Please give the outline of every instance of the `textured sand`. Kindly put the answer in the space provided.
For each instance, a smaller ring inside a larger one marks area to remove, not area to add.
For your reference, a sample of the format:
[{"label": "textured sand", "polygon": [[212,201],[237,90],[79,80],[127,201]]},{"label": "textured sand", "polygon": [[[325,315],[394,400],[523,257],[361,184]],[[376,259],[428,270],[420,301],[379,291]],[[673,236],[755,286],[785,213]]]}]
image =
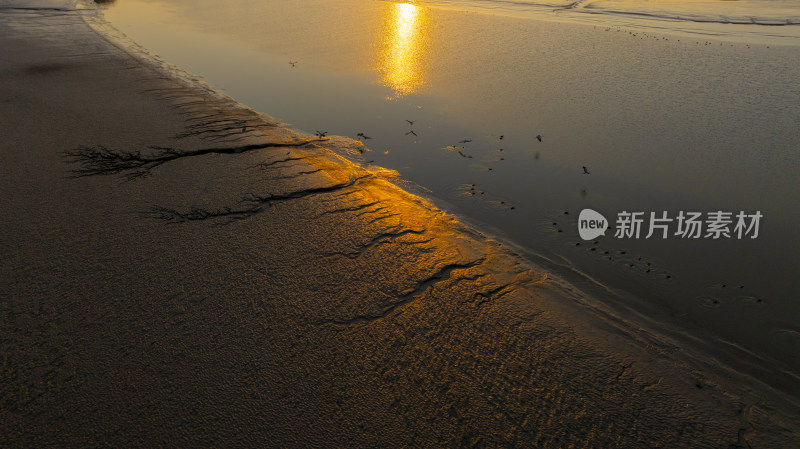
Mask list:
[{"label": "textured sand", "polygon": [[64,2],[37,3],[54,9],[34,11],[16,8],[20,2],[0,2],[0,135],[2,204],[0,302],[0,447],[195,446],[333,447],[792,447],[798,443],[796,421],[735,385],[720,383],[718,375],[681,362],[680,350],[641,330],[627,329],[578,306],[581,294],[422,200],[393,185],[388,174],[342,162],[325,149],[326,142],[311,142],[228,100],[213,95],[119,49],[86,25],[83,13],[58,9]]}]

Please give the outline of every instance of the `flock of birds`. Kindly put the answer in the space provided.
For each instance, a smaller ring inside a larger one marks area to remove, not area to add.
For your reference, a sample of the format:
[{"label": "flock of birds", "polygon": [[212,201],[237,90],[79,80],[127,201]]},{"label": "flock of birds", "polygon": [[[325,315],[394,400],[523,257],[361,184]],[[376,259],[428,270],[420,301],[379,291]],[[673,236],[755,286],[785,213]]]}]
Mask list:
[{"label": "flock of birds", "polygon": [[[449,145],[444,148],[448,150],[456,150],[461,157],[472,159],[472,156],[461,151],[466,148],[465,145],[474,141],[472,139],[466,138],[459,141],[457,145]],[[418,137],[418,134],[414,131],[413,127],[417,120],[413,120],[405,119],[410,127],[405,135]],[[475,184],[470,184],[466,194],[473,195],[485,195],[486,191],[479,191],[475,189]],[[373,139],[364,132],[358,132],[355,136],[363,141]],[[315,136],[322,138],[327,137],[328,131],[323,131],[315,130]],[[295,68],[299,61],[290,60],[289,63],[292,68]],[[543,136],[538,133],[535,137],[539,143],[543,142]],[[587,175],[591,173],[586,166],[582,166],[583,174]],[[502,206],[506,206],[505,201],[501,200],[496,202]],[[497,140],[503,140],[506,135],[499,135]],[[509,206],[509,210],[514,210],[516,206]],[[538,159],[540,153],[536,152],[535,159]],[[243,126],[242,130],[243,134],[246,130],[246,126]],[[493,167],[488,167],[488,171],[492,171]],[[499,157],[500,161],[504,160],[504,157]],[[504,148],[501,148],[497,151],[502,152]],[[364,153],[363,148],[360,153]]]},{"label": "flock of birds", "polygon": [[[462,185],[459,189],[463,195],[472,196],[480,196],[487,199],[490,203],[494,203],[498,207],[504,208],[510,210],[516,210],[515,206],[500,199],[490,199],[486,191],[477,189],[476,184],[472,184]],[[443,149],[455,152],[464,158],[472,159],[474,157],[466,152],[466,145],[474,141],[470,138],[465,138],[452,145],[447,145]],[[409,128],[405,135],[419,136],[412,128],[417,121],[413,120],[405,119],[410,128]],[[363,131],[357,133],[355,136],[363,141],[373,139]],[[327,137],[328,131],[322,131],[316,130],[315,135],[322,138]],[[587,175],[591,173],[586,166],[582,166],[582,174]],[[539,134],[535,136],[538,142],[543,142],[543,136]],[[497,140],[505,140],[505,135],[496,136]],[[363,155],[365,151],[370,151],[360,147],[359,152]],[[535,160],[539,158],[539,152],[537,151],[534,156]],[[496,160],[501,161],[506,159],[500,155]],[[493,171],[493,167],[487,167],[487,171]],[[502,153],[504,149],[500,147],[497,151]],[[371,160],[365,162],[370,163],[375,162]],[[585,190],[582,191],[585,197]],[[387,150],[384,154],[388,154]]]},{"label": "flock of birds", "polygon": [[[464,144],[473,142],[473,139],[463,139],[457,143],[461,145],[449,145],[444,148],[448,150],[456,150],[459,155],[465,158],[472,158],[472,156],[464,153],[460,150],[465,148]],[[363,140],[369,140],[373,138],[360,131],[355,136]],[[318,137],[327,137],[328,131],[321,131],[317,130],[314,134]],[[418,134],[411,128],[404,135],[409,135],[418,136]],[[582,166],[583,174],[591,174],[586,166]],[[415,121],[406,119],[405,121],[412,127],[417,122]],[[541,134],[537,134],[536,138],[538,142],[542,142],[543,138]],[[504,135],[500,135],[497,140],[503,140],[505,136]],[[500,156],[499,160],[504,160],[504,158]],[[502,147],[498,151],[503,152]],[[488,170],[493,170],[490,166]]]},{"label": "flock of birds", "polygon": [[[655,270],[650,261],[643,260],[640,255],[636,261],[626,260],[624,264],[630,268],[640,268],[644,273],[649,274]],[[466,138],[459,141],[457,145],[449,145],[444,149],[455,150],[461,157],[472,159],[473,157],[465,152],[466,144],[473,142],[473,139]],[[462,185],[460,189],[465,195],[487,197],[487,192],[477,188],[475,183]],[[632,37],[642,39],[650,38],[651,39],[668,41],[668,38],[649,34],[645,32],[627,31]],[[595,241],[588,249],[588,251],[601,253],[610,260],[615,259],[610,250],[595,246],[599,243]],[[404,134],[407,136],[419,137],[413,127],[417,121],[405,119],[410,127]],[[504,200],[493,200],[491,201],[510,210],[514,210],[515,206],[509,204]],[[373,139],[364,132],[360,132],[355,135],[363,141]],[[327,131],[316,131],[316,137],[327,137]],[[586,166],[582,166],[582,175],[592,174]],[[661,271],[659,275],[666,279],[670,279],[672,275]],[[694,44],[708,46],[713,44],[707,41],[703,42],[698,41]],[[298,61],[289,60],[289,65],[293,68],[297,67]],[[563,231],[556,222],[552,222],[553,226],[559,233]],[[625,258],[626,251],[618,250],[616,255]],[[543,142],[543,136],[539,134],[535,136],[538,142]],[[503,140],[505,136],[500,134],[497,140]],[[538,150],[533,158],[539,159]],[[713,305],[718,303],[718,299],[713,299]],[[586,193],[585,189],[580,192],[585,197]],[[615,31],[619,32],[624,31],[618,27]],[[611,31],[614,29],[609,27],[604,31]],[[722,284],[721,288],[725,290],[726,284]],[[242,132],[246,131],[246,126],[242,127]],[[579,246],[581,242],[576,242],[574,246]],[[739,290],[745,287],[739,284]],[[487,167],[490,172],[493,167]],[[502,147],[498,151],[503,152]],[[563,214],[569,214],[565,210]],[[504,160],[503,156],[498,159]],[[761,298],[756,301],[761,302]]]},{"label": "flock of birds", "polygon": [[[417,121],[405,119],[405,120],[412,128],[407,131],[404,135],[412,135],[418,138],[418,134],[413,129],[413,126]],[[360,132],[355,135],[362,140],[369,140],[373,137],[367,136],[364,132]],[[321,131],[317,130],[314,134],[318,137],[327,137],[328,131]],[[464,139],[458,142],[458,143],[463,145],[472,142],[472,139]],[[466,158],[472,158],[472,156],[463,153],[462,151],[458,150],[458,154]],[[454,145],[446,146],[446,149],[453,149],[464,148],[463,146],[459,147]],[[293,69],[299,62],[290,60],[289,63]],[[590,173],[586,166],[582,166],[583,174],[590,174]],[[542,142],[542,134],[537,134],[536,139],[540,142]],[[243,134],[246,130],[246,125],[241,129]],[[500,135],[498,140],[503,140],[504,135]],[[500,160],[505,160],[501,156]],[[491,166],[488,170],[492,170]],[[501,148],[499,151],[503,151]]]},{"label": "flock of birds", "polygon": [[[472,143],[474,139],[466,138],[459,141],[454,145],[448,145],[443,149],[457,152],[461,157],[471,159],[474,157],[460,150],[466,150],[466,144]],[[486,191],[476,189],[475,183],[461,187],[462,193],[471,196],[482,196],[486,195]],[[506,208],[510,210],[516,210],[515,206],[507,204],[505,200],[494,200],[493,203],[500,207]],[[413,127],[416,121],[405,119],[410,128],[404,135],[409,135],[418,136]],[[355,136],[363,141],[373,139],[364,132],[358,132]],[[328,131],[322,131],[316,130],[315,135],[321,138],[327,137]],[[582,174],[588,175],[590,172],[586,166],[582,166]],[[538,142],[543,142],[543,136],[539,134],[535,136]],[[498,135],[497,140],[503,140],[506,135]],[[533,158],[538,159],[539,154],[538,150]],[[363,148],[358,150],[363,155],[365,150]],[[504,148],[499,148],[497,152],[503,152]],[[493,167],[488,167],[487,171],[493,171]],[[505,157],[499,157],[498,160],[503,161]],[[375,162],[371,160],[367,163]]]}]

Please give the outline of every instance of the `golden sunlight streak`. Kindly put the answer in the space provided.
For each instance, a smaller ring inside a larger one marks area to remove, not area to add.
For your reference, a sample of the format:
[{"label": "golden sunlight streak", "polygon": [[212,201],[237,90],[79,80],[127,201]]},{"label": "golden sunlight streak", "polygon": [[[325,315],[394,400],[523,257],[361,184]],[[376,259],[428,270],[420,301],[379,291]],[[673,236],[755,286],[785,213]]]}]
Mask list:
[{"label": "golden sunlight streak", "polygon": [[393,89],[395,98],[417,91],[422,86],[424,77],[424,69],[427,63],[428,41],[428,19],[427,10],[410,3],[387,3],[382,30],[381,44],[378,50],[377,70],[381,77],[383,84]]}]

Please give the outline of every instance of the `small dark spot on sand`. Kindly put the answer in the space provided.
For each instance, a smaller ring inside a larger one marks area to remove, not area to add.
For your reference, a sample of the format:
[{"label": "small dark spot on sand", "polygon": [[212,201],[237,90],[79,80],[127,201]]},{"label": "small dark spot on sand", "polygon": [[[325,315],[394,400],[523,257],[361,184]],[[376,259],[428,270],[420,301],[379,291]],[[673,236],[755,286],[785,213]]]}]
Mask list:
[{"label": "small dark spot on sand", "polygon": [[575,246],[579,246],[580,244],[580,242],[576,242],[575,245]]}]

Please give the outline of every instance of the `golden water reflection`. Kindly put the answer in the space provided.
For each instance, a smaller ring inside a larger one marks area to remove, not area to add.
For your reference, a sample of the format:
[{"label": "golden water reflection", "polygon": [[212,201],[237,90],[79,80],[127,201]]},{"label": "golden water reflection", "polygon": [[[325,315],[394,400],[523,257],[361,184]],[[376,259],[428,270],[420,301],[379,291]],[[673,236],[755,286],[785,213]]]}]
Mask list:
[{"label": "golden water reflection", "polygon": [[377,70],[380,75],[382,83],[392,89],[396,98],[418,91],[423,84],[428,60],[429,10],[410,3],[387,3],[385,11],[377,57]]}]

